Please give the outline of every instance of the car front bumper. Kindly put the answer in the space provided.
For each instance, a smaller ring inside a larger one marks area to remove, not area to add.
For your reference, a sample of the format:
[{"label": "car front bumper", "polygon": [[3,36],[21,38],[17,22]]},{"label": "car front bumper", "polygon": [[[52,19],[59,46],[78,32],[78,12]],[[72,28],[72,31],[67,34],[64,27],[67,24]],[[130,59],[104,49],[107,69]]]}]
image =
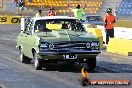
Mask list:
[{"label": "car front bumper", "polygon": [[71,49],[69,50],[54,50],[40,51],[39,50],[38,55],[60,55],[73,54],[93,54],[98,55],[96,54],[102,53],[98,50],[77,50]]}]

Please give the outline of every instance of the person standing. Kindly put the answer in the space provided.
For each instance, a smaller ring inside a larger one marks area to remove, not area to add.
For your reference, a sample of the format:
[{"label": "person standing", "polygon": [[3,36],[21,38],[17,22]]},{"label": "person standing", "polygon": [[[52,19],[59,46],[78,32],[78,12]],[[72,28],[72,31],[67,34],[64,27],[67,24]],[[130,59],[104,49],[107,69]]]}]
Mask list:
[{"label": "person standing", "polygon": [[106,38],[106,43],[107,45],[109,41],[109,37],[112,38],[114,38],[114,25],[116,21],[116,17],[112,14],[112,10],[113,9],[109,8],[107,9],[107,13],[104,17],[105,26]]},{"label": "person standing", "polygon": [[18,0],[12,0],[16,7],[18,7]]},{"label": "person standing", "polygon": [[29,0],[29,2],[34,2],[31,0]]},{"label": "person standing", "polygon": [[19,0],[19,5],[20,11],[23,11],[24,9],[24,0]]},{"label": "person standing", "polygon": [[42,17],[42,10],[38,10],[38,12],[36,13],[35,17]]},{"label": "person standing", "polygon": [[54,8],[52,7],[49,9],[48,16],[56,16],[56,13]]},{"label": "person standing", "polygon": [[76,7],[77,8],[72,8],[70,7],[70,3],[68,3],[68,8],[69,6],[70,10],[71,8],[74,13],[74,16],[80,20],[81,22],[83,17],[85,6],[86,8],[86,3],[82,9],[79,3]]}]

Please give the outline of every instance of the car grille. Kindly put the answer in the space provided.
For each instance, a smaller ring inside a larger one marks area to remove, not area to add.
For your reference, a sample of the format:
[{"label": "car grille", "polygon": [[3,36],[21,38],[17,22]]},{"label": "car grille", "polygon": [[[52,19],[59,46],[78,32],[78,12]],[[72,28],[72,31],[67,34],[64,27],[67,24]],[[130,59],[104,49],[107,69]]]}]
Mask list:
[{"label": "car grille", "polygon": [[60,42],[62,43],[58,42],[60,43],[52,43],[50,47],[50,48],[55,49],[64,49],[69,48],[82,49],[86,49],[86,42]]}]

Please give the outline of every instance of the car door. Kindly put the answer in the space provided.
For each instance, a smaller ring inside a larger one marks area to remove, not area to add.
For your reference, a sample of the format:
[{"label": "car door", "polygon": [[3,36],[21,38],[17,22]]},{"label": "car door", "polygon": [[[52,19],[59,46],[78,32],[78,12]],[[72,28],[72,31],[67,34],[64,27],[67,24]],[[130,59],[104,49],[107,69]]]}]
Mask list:
[{"label": "car door", "polygon": [[25,42],[24,43],[24,51],[25,53],[24,54],[29,57],[31,57],[32,53],[32,49],[34,42],[34,38],[32,33],[33,27],[33,22],[31,20],[30,23],[26,26],[28,26],[26,31],[24,33]]},{"label": "car door", "polygon": [[24,34],[25,36],[24,32],[21,32],[17,37],[17,46],[21,46],[21,51],[24,52],[23,49],[25,38]]}]

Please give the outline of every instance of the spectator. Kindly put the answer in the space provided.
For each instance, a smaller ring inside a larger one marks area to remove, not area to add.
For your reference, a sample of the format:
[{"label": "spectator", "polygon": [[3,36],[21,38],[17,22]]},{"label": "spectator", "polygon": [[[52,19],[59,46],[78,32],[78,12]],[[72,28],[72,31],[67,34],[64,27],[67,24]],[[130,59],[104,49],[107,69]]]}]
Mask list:
[{"label": "spectator", "polygon": [[104,17],[105,26],[106,36],[106,43],[107,45],[109,41],[109,37],[112,38],[114,37],[114,25],[116,21],[116,17],[112,14],[112,10],[113,9],[109,8],[107,9],[107,13]]},{"label": "spectator", "polygon": [[29,0],[29,2],[32,2],[32,0]]},{"label": "spectator", "polygon": [[35,17],[42,17],[42,10],[38,10],[38,12],[36,13]]},{"label": "spectator", "polygon": [[19,3],[20,11],[24,10],[24,0],[19,0]]},{"label": "spectator", "polygon": [[81,6],[78,4],[76,8],[72,8],[70,7],[70,3],[69,2],[68,6],[71,10],[72,9],[73,13],[74,11],[74,16],[80,20],[81,21],[82,21],[83,13],[84,15],[84,10],[86,6],[86,3],[82,9]]},{"label": "spectator", "polygon": [[40,23],[42,24],[38,24],[35,30],[35,32],[51,32],[51,29],[50,31],[47,27],[46,29],[46,24],[44,23]]},{"label": "spectator", "polygon": [[18,0],[13,0],[13,2],[16,6],[17,8],[18,6]]},{"label": "spectator", "polygon": [[56,13],[54,8],[52,6],[49,10],[48,16],[56,16]]}]

